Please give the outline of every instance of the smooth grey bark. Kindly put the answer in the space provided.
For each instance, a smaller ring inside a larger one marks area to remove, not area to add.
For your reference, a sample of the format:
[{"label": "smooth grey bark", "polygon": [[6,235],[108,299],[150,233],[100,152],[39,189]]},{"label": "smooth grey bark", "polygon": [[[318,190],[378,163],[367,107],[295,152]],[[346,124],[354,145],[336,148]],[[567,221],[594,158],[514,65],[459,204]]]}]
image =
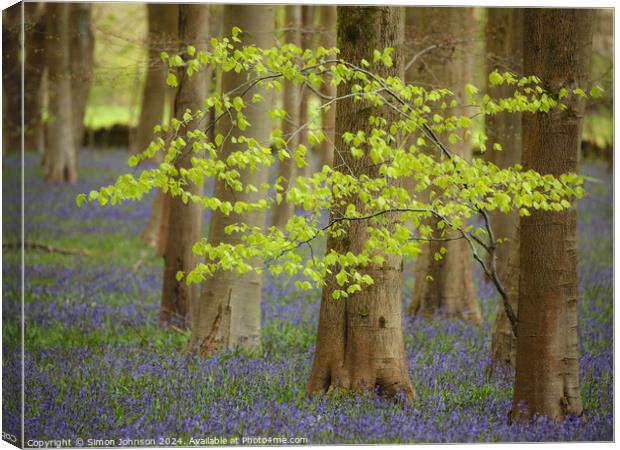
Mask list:
[{"label": "smooth grey bark", "polygon": [[71,3],[70,8],[71,40],[71,73],[72,95],[72,110],[74,134],[74,140],[78,156],[84,137],[84,118],[91,82],[93,68],[94,48],[94,38],[91,23],[92,3]]},{"label": "smooth grey bark", "polygon": [[[283,136],[287,140],[290,155],[300,143],[304,143],[301,139],[301,134],[298,130],[302,124],[300,103],[301,99],[300,86],[288,81],[283,81],[283,108],[288,114],[282,121],[282,128]],[[302,26],[302,5],[285,5],[286,13],[284,38],[286,43],[294,44],[301,47],[302,40],[300,31]],[[288,158],[279,162],[278,171],[278,177],[282,177],[283,197],[294,181],[297,171],[297,167],[293,158]],[[284,230],[287,223],[294,213],[294,204],[285,201],[274,206],[272,214],[272,225]]]},{"label": "smooth grey bark", "polygon": [[70,54],[70,3],[48,3],[46,53],[48,72],[48,105],[49,115],[47,125],[47,141],[42,163],[45,182],[64,182],[75,183],[77,179],[77,153],[74,137],[73,129]]},{"label": "smooth grey bark", "polygon": [[24,84],[24,150],[36,150],[43,153],[44,145],[44,127],[42,121],[42,109],[43,97],[42,82],[46,64],[45,47],[46,11],[45,3],[24,3],[25,25],[25,37]]},{"label": "smooth grey bark", "polygon": [[[192,310],[192,331],[187,351],[208,354],[219,348],[242,348],[252,350],[260,347],[260,324],[261,276],[253,272],[241,274],[220,270],[204,282],[200,299]],[[225,5],[223,15],[224,30],[230,30],[237,25],[243,32],[241,38],[244,45],[253,44],[261,48],[268,48],[274,45],[275,6],[264,6]],[[240,233],[226,234],[223,230],[232,223],[245,223],[249,226],[265,227],[265,211],[225,215],[218,210],[212,213],[207,241],[214,246],[222,242],[234,245],[242,240]],[[250,97],[258,91],[265,98],[265,102],[249,105],[244,114],[251,125],[252,137],[264,145],[268,145],[271,128],[271,123],[267,113],[271,106],[271,92],[257,86],[246,94]],[[214,196],[223,201],[257,202],[264,193],[251,193],[234,192],[218,179],[214,188]],[[259,186],[268,180],[268,169],[259,166],[253,172],[241,171],[241,182]],[[222,91],[227,92],[245,82],[247,76],[243,73],[228,72],[222,78]],[[227,117],[218,122],[218,132],[226,136],[232,124]],[[238,144],[233,144],[228,140],[221,149],[220,158],[225,159]],[[236,128],[230,136],[237,136],[241,133]]]},{"label": "smooth grey bark", "polygon": [[[339,287],[335,278],[336,271],[326,275],[326,284],[322,292],[320,314],[315,351],[311,372],[307,384],[307,392],[314,393],[336,388],[373,393],[375,388],[387,396],[393,396],[400,392],[411,399],[413,391],[404,354],[401,307],[402,258],[384,254],[386,261],[381,265],[371,264],[363,269],[374,279],[374,284],[344,299],[333,299],[332,292]],[[357,63],[363,58],[370,59],[375,49],[394,48],[392,67],[377,67],[380,76],[403,76],[403,55],[404,15],[401,7],[369,7],[347,6],[338,8],[338,45],[343,59]],[[343,133],[361,130],[369,134],[372,127],[368,119],[371,114],[381,114],[388,122],[398,116],[390,109],[378,111],[364,102],[356,102],[349,98],[338,102],[336,108],[336,135],[338,149],[347,147],[341,137]],[[328,235],[327,251],[334,250],[341,254],[361,252],[367,237],[367,224],[360,221],[353,221],[339,237]],[[355,176],[379,177],[378,166],[372,163],[368,154],[356,160],[349,152],[338,152],[334,157],[335,167],[346,165]],[[338,86],[338,96],[349,94],[351,88],[350,84]],[[344,212],[341,206],[334,206],[331,217],[342,217]],[[363,205],[357,198],[351,198],[360,212]],[[397,222],[399,216],[393,215],[390,219]]]},{"label": "smooth grey bark", "polygon": [[[168,222],[167,236],[164,254],[164,262],[162,296],[160,307],[160,323],[165,324],[173,322],[183,327],[188,323],[191,304],[197,300],[198,292],[198,284],[188,285],[184,279],[177,280],[176,275],[180,270],[186,274],[199,262],[192,251],[193,245],[200,239],[201,231],[202,205],[189,201],[184,203],[181,195],[169,199],[169,213],[166,218]],[[208,51],[209,6],[202,4],[181,4],[179,8],[179,52],[183,53],[189,44],[199,51]],[[205,70],[196,72],[190,77],[183,66],[177,73],[178,84],[174,106],[174,116],[181,121],[186,110],[194,112],[201,110],[203,101],[207,96],[207,80],[208,74]],[[192,168],[191,161],[195,154],[192,149],[193,139],[184,136],[188,146],[182,151],[188,155],[179,159],[175,166],[178,170]],[[196,118],[187,125],[187,130],[206,129],[206,116],[201,119]],[[186,191],[199,196],[202,192],[203,185],[188,184],[182,187]]]},{"label": "smooth grey bark", "polygon": [[[581,415],[583,411],[580,389],[578,361],[577,305],[578,301],[576,229],[576,210],[572,208],[561,212],[532,211],[530,216],[520,218],[520,262],[517,351],[513,399],[511,417],[520,421],[529,420],[537,414],[561,421],[566,415]],[[555,93],[563,87],[570,89],[587,86],[592,39],[593,10],[581,9],[524,9],[524,72],[539,77],[546,88]],[[523,115],[523,164],[525,170],[532,169],[544,174],[558,175],[568,172],[576,173],[584,102],[574,98],[568,100],[566,110]]]},{"label": "smooth grey bark", "polygon": [[2,10],[2,61],[3,117],[2,121],[3,133],[3,154],[21,151],[21,56],[21,41],[22,19],[21,3]]},{"label": "smooth grey bark", "polygon": [[[474,19],[473,8],[450,7],[446,8],[430,7],[426,8],[412,7],[406,9],[408,40],[415,50],[408,56],[406,78],[408,83],[418,84],[427,89],[447,88],[454,92],[461,105],[465,99],[465,84],[471,80],[473,72],[471,43]],[[416,260],[416,275],[413,295],[408,311],[413,314],[432,315],[441,310],[448,315],[479,323],[482,319],[473,282],[471,254],[466,241],[461,239],[445,242],[434,241],[424,245],[422,252]],[[464,142],[449,146],[453,152],[466,159],[470,159],[472,155],[471,144]],[[448,251],[438,262],[433,256],[442,246]],[[464,109],[447,109],[445,115],[465,114]],[[435,227],[436,220],[431,220],[429,225]]]},{"label": "smooth grey bark", "polygon": [[[487,21],[485,30],[487,59],[486,74],[496,70],[503,72],[508,71],[518,74],[523,73],[523,10],[518,8],[488,8],[487,13]],[[517,312],[519,257],[519,215],[516,210],[506,214],[494,211],[489,214],[496,239],[508,239],[497,246],[496,259],[498,275],[503,284],[513,311]],[[507,168],[521,162],[521,114],[517,113],[500,112],[485,118],[485,130],[490,142],[502,144],[503,151],[490,150],[485,153],[488,160],[501,168]],[[516,355],[516,338],[513,333],[503,305],[499,302],[491,340],[491,363],[488,369],[491,374],[496,367],[514,367]],[[488,92],[495,98],[506,98],[512,96],[514,90],[510,85],[505,84],[500,86],[488,86]]]}]

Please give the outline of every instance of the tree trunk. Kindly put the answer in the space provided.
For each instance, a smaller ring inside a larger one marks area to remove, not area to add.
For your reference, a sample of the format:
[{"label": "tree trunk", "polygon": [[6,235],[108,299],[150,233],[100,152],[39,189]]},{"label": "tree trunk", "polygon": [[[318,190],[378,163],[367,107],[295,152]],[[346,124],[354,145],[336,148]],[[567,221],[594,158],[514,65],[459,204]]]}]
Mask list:
[{"label": "tree trunk", "polygon": [[[305,50],[314,48],[315,44],[314,37],[315,37],[314,18],[315,7],[312,5],[302,5],[301,47]],[[313,158],[312,153],[313,149],[308,146],[308,131],[309,125],[300,130],[299,137],[299,141],[308,147],[308,151],[306,161],[306,165],[302,168],[297,169],[301,176],[310,176],[314,170],[313,165]],[[304,86],[301,91],[301,100],[299,104],[299,121],[302,126],[308,122],[309,118],[308,110],[311,96],[310,90]]]},{"label": "tree trunk", "polygon": [[[190,306],[196,299],[198,293],[197,284],[188,285],[185,280],[178,281],[176,277],[177,272],[182,271],[186,274],[195,267],[197,260],[192,251],[193,245],[200,239],[202,206],[191,201],[184,203],[180,195],[169,199],[168,229],[164,257],[163,285],[160,309],[160,321],[163,325],[174,321],[183,328],[186,324]],[[209,5],[199,4],[180,4],[179,9],[179,30],[180,52],[184,52],[187,45],[193,45],[199,52],[208,50]],[[202,107],[202,102],[207,96],[207,73],[203,71],[195,72],[190,78],[187,74],[186,69],[182,66],[177,75],[178,84],[174,108],[174,116],[181,121],[186,110],[199,111]],[[175,165],[179,170],[192,168],[191,160],[194,155],[191,138],[186,137],[187,145],[183,152],[188,154]],[[187,126],[187,130],[206,129],[206,117],[195,119]],[[199,196],[202,192],[202,185],[191,184],[183,189]]]},{"label": "tree trunk", "polygon": [[[454,92],[459,102],[463,105],[465,98],[465,85],[473,76],[471,40],[474,20],[473,8],[417,8],[407,8],[408,40],[414,44],[414,53],[408,59],[407,81],[428,88],[447,88]],[[409,308],[411,314],[433,315],[439,311],[451,316],[455,316],[478,323],[482,320],[472,276],[472,258],[466,241],[461,239],[446,242],[434,241],[423,246],[422,252],[416,260],[416,276],[413,295]],[[450,147],[454,153],[471,160],[472,150],[468,143],[460,142]],[[443,246],[448,252],[438,262],[433,256]],[[448,109],[446,115],[465,114],[466,109]],[[429,220],[429,225],[435,228],[437,220]],[[439,157],[433,148],[434,155]]]},{"label": "tree trunk", "polygon": [[[255,349],[260,346],[260,324],[261,276],[253,272],[240,274],[229,271],[218,271],[203,283],[201,297],[192,308],[192,333],[187,350],[208,354],[215,349],[221,347]],[[269,48],[274,45],[275,6],[264,6],[224,5],[223,21],[225,33],[236,25],[243,31],[241,38],[244,45],[253,44],[261,48]],[[224,215],[219,210],[212,213],[208,236],[209,243],[216,245],[222,242],[234,245],[242,241],[239,233],[229,235],[224,232],[225,227],[234,223],[246,223],[250,227],[265,227],[265,213],[261,211],[239,214]],[[266,112],[271,108],[271,92],[257,86],[246,94],[250,98],[258,91],[265,98],[264,102],[249,106],[245,113],[251,125],[252,137],[259,142],[268,142],[272,124]],[[256,202],[264,194],[260,192],[252,193],[233,192],[217,179],[213,196],[223,201],[235,201]],[[268,169],[259,166],[253,172],[241,171],[241,182],[259,186],[268,180]],[[247,76],[243,73],[227,72],[222,79],[222,91],[227,92],[245,82]],[[218,122],[218,132],[226,136],[231,124],[227,117]],[[229,141],[225,142],[221,151],[221,158],[225,159],[236,146]],[[241,133],[236,128],[231,136],[237,136]]]},{"label": "tree trunk", "polygon": [[[520,227],[520,277],[519,281],[517,354],[512,417],[518,420],[528,420],[537,413],[560,421],[565,415],[580,415],[583,411],[580,393],[578,363],[576,211],[572,209],[560,212],[532,212],[530,217],[522,217]],[[575,9],[524,9],[524,72],[538,76],[551,92],[558,92],[560,88],[585,87],[588,77],[588,59],[591,48],[593,10]],[[523,114],[523,168],[557,176],[566,172],[576,172],[580,135],[580,123],[584,103],[573,98],[565,111],[554,110],[550,113]]]},{"label": "tree trunk", "polygon": [[[140,117],[138,125],[130,145],[130,153],[138,153],[144,151],[152,140],[154,126],[163,122],[165,106],[169,100],[169,96],[174,94],[174,90],[167,86],[165,82],[167,69],[160,56],[162,51],[177,52],[178,6],[173,4],[147,4],[149,33],[148,38],[149,46],[148,65],[143,92]],[[160,236],[160,230],[167,230],[167,215],[169,200],[164,199],[165,195],[158,190],[152,204],[149,220],[142,234],[142,239],[150,246],[154,248],[159,256],[164,254],[166,236]],[[156,155],[151,162],[159,163],[162,155]]]},{"label": "tree trunk", "polygon": [[[402,258],[388,255],[383,265],[370,265],[363,271],[373,278],[374,284],[344,299],[332,299],[332,292],[338,288],[334,272],[326,276],[326,285],[323,289],[315,353],[307,388],[308,392],[327,391],[330,387],[371,392],[376,388],[382,393],[391,397],[401,390],[408,398],[413,395],[404,354],[401,308]],[[375,49],[394,48],[394,65],[389,68],[381,66],[377,68],[380,76],[403,76],[402,46],[404,29],[403,10],[397,7],[370,7],[338,6],[338,41],[342,59],[357,63],[363,58],[371,59]],[[372,127],[367,119],[372,114],[377,114],[377,110],[363,103],[347,99],[336,103],[336,125],[337,147],[345,149],[346,145],[340,137],[344,132],[361,130],[369,134]],[[334,250],[342,254],[360,252],[367,237],[367,224],[355,220],[340,237],[328,236],[327,251]],[[377,166],[372,164],[369,155],[356,160],[348,151],[335,155],[335,166],[346,165],[357,176],[379,177]],[[350,91],[351,85],[340,85],[337,95],[344,95]],[[397,117],[390,109],[382,115],[389,122]],[[344,215],[339,207],[334,207],[331,217]],[[360,200],[351,199],[361,212],[362,208]],[[399,220],[395,214],[391,220]]]},{"label": "tree trunk", "polygon": [[130,153],[138,153],[144,151],[152,140],[154,126],[163,122],[165,105],[170,94],[166,93],[172,89],[165,84],[167,69],[166,64],[163,63],[160,56],[162,51],[173,52],[177,49],[176,42],[178,19],[178,6],[174,4],[149,4],[147,5],[148,17],[148,64],[142,98],[140,117],[136,131],[135,138],[130,147]]},{"label": "tree trunk", "polygon": [[3,111],[3,154],[21,151],[21,55],[22,5],[18,4],[2,10],[2,32],[3,36],[2,43],[2,57]]},{"label": "tree trunk", "polygon": [[[519,74],[523,73],[523,10],[518,8],[489,8],[487,12],[486,37],[487,63],[486,75],[494,70],[502,72],[509,71]],[[497,270],[508,296],[508,300],[513,310],[517,313],[518,283],[519,257],[519,243],[518,238],[519,214],[515,210],[507,214],[493,211],[490,215],[492,227],[496,238],[509,240],[498,245],[496,252]],[[488,160],[501,168],[507,168],[521,162],[521,115],[517,113],[500,112],[486,117],[485,131],[490,141],[502,144],[503,151],[488,150],[486,154]],[[516,353],[516,338],[513,334],[510,322],[500,301],[497,306],[497,313],[492,335],[490,373],[496,367],[502,366],[514,368]],[[513,95],[514,88],[506,84],[487,88],[492,97],[505,98]]]},{"label": "tree trunk", "polygon": [[84,136],[84,118],[90,87],[93,67],[94,45],[94,38],[91,27],[91,16],[92,4],[88,3],[72,3],[70,8],[71,38],[71,66],[73,122],[74,134],[74,142],[78,152],[82,145]]},{"label": "tree trunk", "polygon": [[25,40],[24,83],[24,150],[34,150],[43,151],[44,145],[44,136],[42,120],[42,81],[45,68],[45,38],[46,16],[44,3],[24,3],[25,21],[26,21]]},{"label": "tree trunk", "polygon": [[47,136],[48,140],[43,159],[43,169],[45,182],[64,182],[75,183],[77,179],[77,155],[73,132],[72,111],[70,53],[70,3],[48,3],[46,6],[48,11],[46,53],[48,72],[48,102],[49,116],[47,124]]},{"label": "tree trunk", "polygon": [[[292,156],[293,151],[301,141],[300,138],[301,132],[298,132],[299,127],[303,124],[300,120],[300,86],[291,82],[283,81],[283,108],[288,114],[282,121],[282,130],[284,138],[288,141],[289,152]],[[301,46],[302,10],[302,5],[285,5],[286,17],[284,26],[285,30],[284,36],[285,42]],[[273,207],[272,224],[283,231],[287,223],[294,213],[294,204],[283,201]],[[297,171],[297,167],[292,157],[279,162],[278,176],[283,178],[282,187],[284,188],[283,195],[293,183]]]},{"label": "tree trunk", "polygon": [[[334,106],[327,110],[322,110],[322,127],[326,137],[320,145],[320,169],[325,165],[332,166],[335,138],[335,126],[336,110]],[[337,11],[336,6],[331,6],[320,6],[321,38],[321,45],[325,48],[331,48],[336,47],[336,27]],[[321,85],[321,94],[332,97],[336,95],[336,88],[327,82]]]}]

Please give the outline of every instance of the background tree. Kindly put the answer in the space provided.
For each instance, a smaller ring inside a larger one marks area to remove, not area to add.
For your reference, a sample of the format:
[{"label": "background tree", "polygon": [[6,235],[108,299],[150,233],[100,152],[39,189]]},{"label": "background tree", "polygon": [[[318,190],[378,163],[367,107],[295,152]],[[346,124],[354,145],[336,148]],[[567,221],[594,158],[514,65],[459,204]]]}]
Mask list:
[{"label": "background tree", "polygon": [[70,3],[47,3],[47,30],[46,53],[48,72],[48,103],[47,140],[42,164],[45,182],[64,182],[75,183],[77,179],[77,150],[74,138],[72,107],[72,97],[70,59]]},{"label": "background tree", "polygon": [[148,3],[147,7],[148,19],[148,59],[145,83],[143,89],[139,123],[136,130],[135,137],[130,144],[130,149],[132,153],[142,152],[149,145],[153,132],[153,127],[159,124],[163,121],[166,106],[172,103],[170,99],[174,98],[173,90],[166,85],[166,68],[160,56],[162,51],[176,51],[176,38],[178,31],[178,6],[173,4],[166,4]]},{"label": "background tree", "polygon": [[24,6],[25,22],[25,49],[24,72],[24,143],[25,150],[37,150],[42,152],[44,148],[44,127],[42,121],[42,107],[43,99],[42,84],[45,67],[45,48],[46,4],[25,2]]},{"label": "background tree", "polygon": [[[332,387],[340,387],[345,389],[371,391],[376,387],[386,395],[395,395],[399,390],[411,398],[413,392],[404,355],[401,309],[401,290],[402,258],[388,254],[383,265],[371,264],[362,271],[374,278],[374,284],[344,299],[333,299],[332,292],[339,287],[335,273],[327,273],[322,294],[315,352],[307,387],[308,392],[324,391]],[[363,59],[372,60],[374,50],[389,47],[394,48],[393,66],[378,69],[381,76],[403,76],[403,56],[404,16],[402,8],[388,7],[348,7],[338,7],[338,45],[343,59],[356,63]],[[342,139],[342,132],[359,130],[371,133],[370,115],[377,112],[362,102],[356,102],[350,98],[338,102],[336,108],[336,148],[345,148],[346,144]],[[342,254],[360,252],[368,235],[366,224],[361,220],[345,226],[345,233],[337,237],[329,234],[327,244],[327,252],[333,249]],[[349,166],[353,176],[379,177],[377,165],[373,164],[368,154],[358,159],[345,151],[334,154],[334,166]],[[346,212],[338,205],[334,205],[330,217],[341,217]],[[338,87],[338,96],[350,93],[352,86],[343,84]],[[395,119],[399,116],[390,110],[383,116],[386,120]],[[352,198],[351,202],[364,209],[359,199]],[[395,213],[391,218],[392,223],[399,219]]]},{"label": "background tree", "polygon": [[[240,274],[220,269],[203,284],[201,297],[192,313],[192,332],[188,347],[189,351],[207,352],[220,347],[255,349],[260,345],[260,326],[261,276],[252,271]],[[240,27],[245,45],[253,44],[260,48],[271,48],[274,44],[275,6],[257,6],[225,5],[223,12],[223,30],[230,30],[234,27]],[[265,227],[265,211],[257,211],[240,214],[232,213],[225,215],[218,209],[212,213],[207,240],[212,244],[227,243],[234,245],[241,242],[241,233],[226,234],[225,230],[227,226],[237,223],[246,223],[250,226]],[[251,124],[253,138],[264,145],[269,144],[271,125],[269,114],[271,93],[255,86],[248,94],[251,98],[257,92],[266,99],[263,103],[249,105],[246,114],[247,121]],[[217,123],[217,132],[223,139],[220,148],[220,159],[225,160],[229,153],[240,146],[231,142],[232,136],[238,136],[240,132],[238,128],[231,129],[230,117],[226,116]],[[259,192],[242,193],[233,191],[220,179],[215,181],[214,196],[223,201],[239,201],[256,202],[263,194]],[[241,173],[241,182],[259,186],[268,180],[268,168],[258,167],[252,171],[246,170]],[[246,82],[246,73],[226,72],[222,80],[222,91],[227,92]],[[232,135],[224,141],[230,130]]]},{"label": "background tree", "polygon": [[[178,31],[178,6],[174,4],[165,4],[147,4],[148,22],[148,59],[145,83],[143,89],[139,121],[133,138],[130,142],[130,153],[137,153],[146,149],[150,142],[153,134],[153,128],[164,120],[165,107],[173,102],[169,101],[174,98],[174,91],[166,83],[166,68],[161,58],[161,52],[176,50],[176,38]],[[151,213],[142,237],[145,242],[156,249],[157,254],[162,255],[166,245],[166,238],[167,222],[165,218],[169,210],[169,201],[159,189],[155,194],[151,208]]]},{"label": "background tree", "polygon": [[3,154],[21,150],[21,89],[15,89],[21,85],[21,50],[20,37],[22,26],[22,11],[21,4],[17,4],[2,11],[2,22],[3,32],[2,47],[3,69],[2,73],[3,89]]},{"label": "background tree", "polygon": [[[487,8],[486,37],[486,74],[496,71],[523,74],[523,10],[518,8]],[[512,309],[517,313],[519,258],[518,229],[520,216],[516,210],[506,213],[497,211],[490,214],[496,238],[508,240],[499,245],[496,251],[497,270],[507,292]],[[521,162],[521,117],[519,113],[500,112],[485,117],[485,132],[489,140],[502,146],[502,151],[490,150],[486,152],[487,159],[501,168],[507,168]],[[495,365],[514,367],[516,354],[516,338],[513,333],[502,304],[498,304],[497,314],[492,334],[491,349],[491,371]],[[488,94],[498,98],[507,98],[513,94],[514,88],[506,83],[495,87],[488,82]]]},{"label": "background tree", "polygon": [[[519,313],[516,366],[512,416],[518,420],[525,420],[537,413],[558,420],[567,415],[581,415],[583,410],[580,391],[578,363],[577,306],[578,295],[577,280],[576,213],[573,208],[559,212],[541,213],[533,210],[529,217],[522,217],[520,227],[520,271],[518,309]],[[525,9],[524,14],[524,71],[537,75],[552,92],[585,86],[588,76],[588,58],[591,50],[593,10],[580,9]],[[552,175],[576,171],[580,141],[580,125],[584,102],[572,98],[564,111],[554,110],[548,114],[524,114],[523,119],[523,163],[525,168]]]},{"label": "background tree", "polygon": [[[300,140],[301,134],[298,128],[306,122],[301,122],[302,111],[304,103],[301,99],[300,87],[294,83],[284,81],[282,93],[283,107],[287,114],[282,120],[282,131],[290,148],[296,148],[299,142],[305,142]],[[301,47],[302,43],[302,5],[285,5],[285,11],[284,38],[285,42]],[[294,204],[282,202],[274,207],[272,213],[272,224],[283,229],[290,218],[294,213]],[[283,178],[282,187],[286,191],[293,182],[298,169],[293,159],[287,158],[279,162],[278,176]]]},{"label": "background tree", "polygon": [[[325,134],[325,138],[320,144],[320,169],[325,165],[331,166],[333,161],[333,155],[335,139],[335,120],[336,108],[324,108],[321,113],[321,119],[323,131]],[[336,32],[337,20],[337,11],[336,6],[324,5],[319,6],[320,14],[320,44],[325,48],[334,48],[337,44],[337,36]],[[321,92],[324,96],[333,97],[336,95],[336,88],[328,82],[321,84]]]},{"label": "background tree", "polygon": [[[316,8],[312,5],[302,5],[301,46],[302,49],[313,49],[315,46],[316,28],[315,30],[314,20]],[[309,119],[309,107],[311,103],[312,94],[309,89],[304,86],[301,91],[301,100],[299,104],[299,121],[301,125],[308,123],[307,126],[299,130],[299,142],[307,142],[308,138],[308,129],[310,128]],[[314,169],[313,158],[309,158],[306,164],[303,168],[298,168],[299,173],[308,176]],[[314,149],[308,149],[309,152]]]},{"label": "background tree", "polygon": [[[434,88],[445,87],[451,90],[461,102],[466,98],[465,85],[473,79],[472,52],[473,29],[475,22],[472,8],[416,8],[406,8],[406,17],[408,41],[412,46],[407,63],[406,78],[408,82]],[[413,294],[409,310],[412,314],[424,314],[431,315],[440,310],[450,315],[462,317],[477,323],[481,321],[481,316],[472,276],[471,254],[466,241],[461,240],[434,241],[424,245],[423,250],[416,260],[416,277]],[[471,159],[472,151],[470,142],[462,141],[452,145],[453,152],[467,159]],[[447,251],[440,260],[433,257],[443,246]],[[447,109],[445,115],[464,114],[465,110],[456,111]],[[430,219],[431,227],[435,228],[437,219]]]},{"label": "background tree", "polygon": [[[168,220],[167,236],[164,257],[164,264],[162,297],[160,309],[160,322],[167,323],[172,320],[184,327],[193,301],[197,301],[198,293],[198,286],[188,284],[176,279],[177,271],[187,272],[192,269],[198,262],[192,251],[192,245],[201,238],[202,206],[193,202],[189,202],[181,196],[170,198],[169,213],[162,220]],[[198,4],[180,4],[179,9],[179,20],[178,29],[181,54],[186,53],[189,45],[199,50],[207,50],[208,41],[209,6]],[[177,76],[178,83],[174,105],[174,117],[181,122],[187,110],[196,111],[201,110],[203,99],[207,97],[208,71],[198,71],[190,77],[183,66]],[[193,138],[185,134],[186,147],[181,150],[183,154],[176,159],[175,167],[179,170],[192,168],[191,160],[195,153],[192,148]],[[189,125],[193,128],[206,129],[207,116],[196,117]],[[199,196],[202,192],[202,184],[191,184],[183,189]]]},{"label": "background tree", "polygon": [[90,87],[93,68],[94,40],[91,24],[92,3],[71,3],[70,8],[70,24],[71,34],[70,51],[71,59],[70,63],[71,73],[72,103],[72,108],[74,135],[74,142],[77,148],[78,154],[84,138],[84,118]]}]

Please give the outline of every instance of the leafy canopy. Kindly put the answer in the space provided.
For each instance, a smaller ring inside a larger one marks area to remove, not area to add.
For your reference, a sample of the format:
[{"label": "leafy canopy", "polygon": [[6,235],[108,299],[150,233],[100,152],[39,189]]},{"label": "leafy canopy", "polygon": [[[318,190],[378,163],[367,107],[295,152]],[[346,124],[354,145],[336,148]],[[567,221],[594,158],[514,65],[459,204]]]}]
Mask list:
[{"label": "leafy canopy", "polygon": [[[265,267],[274,274],[303,274],[296,287],[305,290],[322,285],[327,272],[335,273],[339,288],[332,293],[335,298],[346,297],[374,281],[362,271],[366,265],[383,263],[388,254],[415,258],[423,241],[466,238],[479,263],[478,250],[493,252],[496,245],[486,212],[496,210],[506,213],[515,209],[524,217],[533,210],[562,211],[583,194],[583,178],[571,172],[557,177],[523,169],[519,164],[504,170],[476,156],[470,162],[451,152],[448,146],[465,142],[481,151],[503,151],[497,142],[487,146],[485,134],[473,135],[474,121],[501,112],[547,113],[566,108],[567,102],[587,96],[581,89],[547,92],[536,76],[518,77],[510,72],[489,74],[490,85],[510,84],[515,94],[506,98],[494,98],[467,84],[467,111],[473,111],[473,116],[453,114],[459,101],[449,89],[429,89],[392,77],[381,77],[373,70],[381,65],[392,66],[391,49],[376,50],[371,61],[350,62],[339,59],[337,49],[302,49],[292,44],[264,49],[240,43],[241,30],[233,28],[231,38],[212,39],[208,52],[189,46],[183,55],[161,55],[169,64],[168,85],[177,85],[176,71],[185,70],[189,76],[208,67],[221,73],[234,72],[247,74],[245,82],[230,92],[212,92],[204,101],[201,110],[187,111],[168,125],[155,126],[153,142],[140,154],[129,158],[130,167],[161,152],[164,158],[160,165],[119,176],[115,183],[77,197],[78,206],[85,200],[114,205],[126,200],[138,200],[155,187],[172,196],[239,219],[224,232],[241,236],[240,244],[212,243],[203,238],[192,247],[195,254],[206,258],[188,274],[178,274],[189,282],[200,282],[218,270],[262,273]],[[308,164],[308,149],[328,138],[320,127],[309,128],[306,141],[293,148],[278,124],[288,113],[277,105],[268,112],[274,123],[269,142],[260,142],[252,137],[252,126],[244,113],[249,104],[263,103],[267,92],[280,89],[285,80],[318,93],[323,82],[340,88],[336,97],[324,96],[319,110],[326,110],[344,99],[363,102],[373,109],[370,134],[358,129],[349,130],[333,143],[336,162],[347,152],[355,159],[368,158],[376,169],[361,176],[342,163],[324,167],[310,176],[297,176],[286,190],[282,179],[256,186],[244,181],[244,173],[267,169],[286,159],[293,159],[299,168]],[[323,236],[343,236],[352,220],[366,226],[365,241],[360,251],[341,254],[334,250],[305,259],[298,250]],[[272,227],[251,227],[244,223],[244,213],[267,210],[282,202],[292,203],[298,210],[282,230]],[[207,178],[213,178],[235,192],[260,192],[256,201],[228,201],[212,196],[191,194],[187,188],[191,183],[202,183]],[[224,116],[231,118],[231,128],[210,138],[208,131]],[[194,118],[212,117],[207,130],[191,127]],[[191,156],[191,169],[177,168],[178,161]],[[386,121],[381,112],[396,111],[398,120]],[[226,158],[221,157],[225,145],[232,149]],[[434,257],[441,258],[445,252],[443,248]],[[478,215],[486,220],[472,220]]]}]

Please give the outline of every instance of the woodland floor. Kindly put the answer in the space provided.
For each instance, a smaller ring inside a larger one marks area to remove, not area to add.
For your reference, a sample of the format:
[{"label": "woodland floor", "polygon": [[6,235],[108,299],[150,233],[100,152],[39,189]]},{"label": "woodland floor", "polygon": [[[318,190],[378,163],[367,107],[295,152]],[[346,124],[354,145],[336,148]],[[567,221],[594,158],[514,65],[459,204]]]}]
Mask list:
[{"label": "woodland floor", "polygon": [[[26,439],[58,439],[181,438],[228,437],[306,437],[309,443],[560,441],[613,440],[613,194],[611,179],[600,162],[585,162],[580,172],[601,179],[601,183],[587,183],[588,196],[578,204],[580,370],[586,421],[571,417],[559,425],[543,419],[528,425],[509,425],[506,418],[511,406],[512,373],[497,373],[487,380],[483,372],[489,361],[490,337],[497,301],[493,288],[476,278],[485,322],[479,328],[456,320],[404,318],[406,357],[418,400],[411,405],[377,398],[338,394],[307,397],[303,390],[311,365],[320,292],[298,293],[292,279],[265,279],[263,290],[263,354],[220,353],[207,360],[181,355],[186,336],[158,328],[157,319],[162,262],[145,249],[138,237],[148,217],[150,201],[113,206],[75,205],[75,195],[111,182],[127,169],[125,151],[83,151],[80,158],[80,181],[77,186],[52,186],[43,184],[37,154],[25,155],[25,240],[43,242],[59,248],[88,251],[89,255],[66,255],[30,249],[25,256],[25,400]],[[19,328],[21,260],[16,250],[3,250],[3,431],[19,430]],[[3,193],[3,243],[18,243],[20,234],[20,155],[5,157]],[[407,264],[405,303],[412,290],[412,265]],[[133,274],[132,267],[143,257],[144,261]]]}]

